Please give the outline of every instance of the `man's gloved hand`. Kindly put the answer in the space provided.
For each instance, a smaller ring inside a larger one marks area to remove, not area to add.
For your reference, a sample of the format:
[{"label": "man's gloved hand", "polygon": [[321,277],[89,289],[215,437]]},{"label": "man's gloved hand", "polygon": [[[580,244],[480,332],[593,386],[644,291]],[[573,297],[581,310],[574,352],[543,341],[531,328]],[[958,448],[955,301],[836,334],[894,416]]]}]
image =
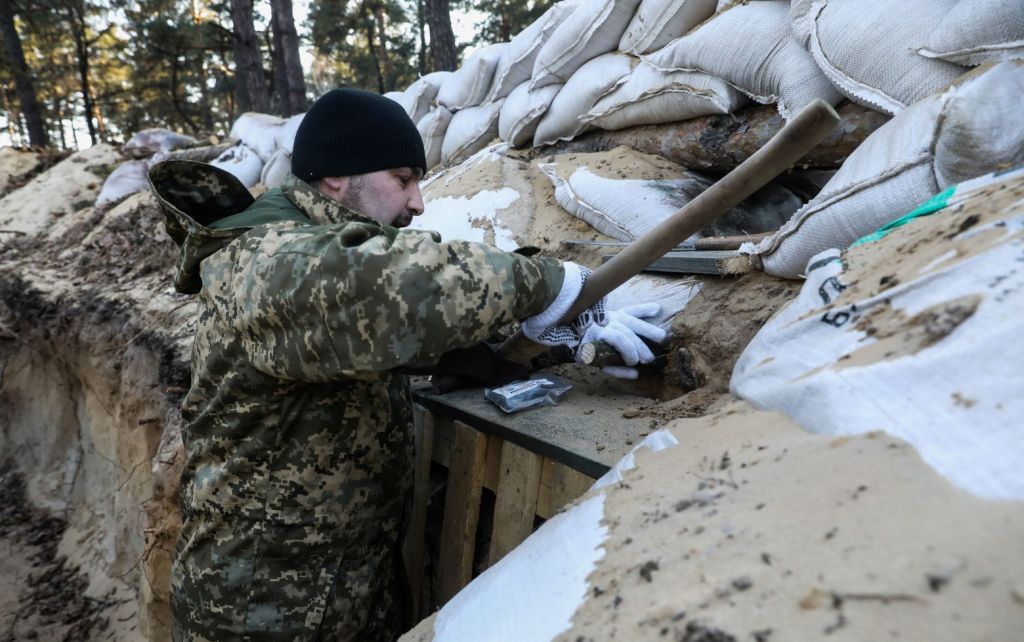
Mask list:
[{"label": "man's gloved hand", "polygon": [[602,369],[608,374],[621,378],[636,378],[638,374],[635,365],[653,361],[655,357],[642,338],[657,342],[663,341],[666,335],[664,330],[643,320],[657,315],[660,311],[660,305],[651,303],[628,306],[619,310],[607,311],[604,299],[582,313],[568,325],[557,324],[575,301],[591,271],[587,268],[567,261],[564,265],[565,275],[561,290],[555,301],[543,312],[524,321],[522,325],[523,333],[534,342],[549,346],[564,345],[575,348],[582,343],[603,341],[613,346],[619,353],[627,367],[608,366]]}]

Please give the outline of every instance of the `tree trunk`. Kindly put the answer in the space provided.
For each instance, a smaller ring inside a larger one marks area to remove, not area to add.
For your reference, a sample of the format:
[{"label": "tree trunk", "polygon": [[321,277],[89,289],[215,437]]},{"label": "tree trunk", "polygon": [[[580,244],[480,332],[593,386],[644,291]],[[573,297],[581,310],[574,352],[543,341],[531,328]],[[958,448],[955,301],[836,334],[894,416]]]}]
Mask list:
[{"label": "tree trunk", "polygon": [[389,90],[394,89],[393,85],[394,81],[390,59],[387,47],[384,12],[382,4],[376,4],[373,12],[376,25],[377,39],[378,43],[377,47],[378,51],[377,56],[380,63],[385,89]]},{"label": "tree trunk", "polygon": [[430,47],[432,70],[437,71],[443,70],[454,71],[458,64],[456,45],[450,18],[448,0],[425,0],[427,22],[430,36]]},{"label": "tree trunk", "polygon": [[262,63],[259,43],[253,22],[253,0],[231,0],[231,11],[233,26],[233,38],[235,65],[235,95],[238,109],[243,112],[249,111],[268,112],[270,107]]},{"label": "tree trunk", "polygon": [[417,58],[418,62],[417,66],[420,76],[427,74],[427,55],[426,32],[425,13],[424,0],[417,0],[417,26],[419,45]]},{"label": "tree trunk", "polygon": [[375,33],[375,22],[373,17],[370,12],[367,2],[363,2],[360,8],[360,17],[365,27],[365,31],[367,50],[370,52],[374,62],[376,72],[378,87],[378,93],[385,93],[384,79],[381,67],[381,62],[377,51]]},{"label": "tree trunk", "polygon": [[92,144],[100,142],[100,137],[95,120],[96,110],[89,77],[90,66],[86,28],[84,12],[84,7],[79,0],[69,0],[64,6],[66,10],[68,22],[75,46],[76,63],[79,79],[79,85],[83,100],[83,111]]},{"label": "tree trunk", "polygon": [[291,0],[271,0],[272,26],[274,39],[275,71],[283,116],[289,116],[306,111],[308,107],[304,77],[299,54],[299,41],[295,26]]},{"label": "tree trunk", "polygon": [[41,109],[37,99],[33,81],[26,62],[20,38],[15,26],[13,11],[10,0],[0,0],[0,31],[8,64],[13,73],[19,98],[20,107],[28,129],[30,145],[44,147],[48,145],[49,141]]}]

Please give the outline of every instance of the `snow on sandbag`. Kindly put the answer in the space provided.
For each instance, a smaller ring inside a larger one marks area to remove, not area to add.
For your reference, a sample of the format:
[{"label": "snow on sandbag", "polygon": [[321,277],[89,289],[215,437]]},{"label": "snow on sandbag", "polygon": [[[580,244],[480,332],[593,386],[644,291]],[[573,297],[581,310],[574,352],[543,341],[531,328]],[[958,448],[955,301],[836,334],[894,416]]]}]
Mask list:
[{"label": "snow on sandbag", "polygon": [[990,62],[1024,59],[1024,5],[1018,0],[960,0],[945,16],[929,36],[926,46],[918,51],[922,55],[964,65],[977,65]]},{"label": "snow on sandbag", "polygon": [[461,67],[443,81],[436,96],[436,103],[453,111],[479,105],[484,102],[493,81],[495,70],[503,52],[511,44],[506,42],[493,44],[482,47],[466,59]]},{"label": "snow on sandbag", "polygon": [[167,152],[196,145],[198,142],[195,138],[165,129],[157,128],[147,128],[136,133],[124,144],[123,151],[134,158],[142,158],[160,152]]},{"label": "snow on sandbag", "polygon": [[236,120],[231,129],[230,136],[234,139],[239,141],[252,151],[256,153],[260,160],[267,161],[273,153],[277,145],[276,139],[279,132],[285,124],[285,119],[272,115],[253,112],[248,112],[243,114]]},{"label": "snow on sandbag", "polygon": [[527,80],[518,86],[505,100],[500,111],[498,126],[499,139],[510,143],[517,148],[531,143],[538,123],[563,85],[548,85],[539,89],[531,91]]},{"label": "snow on sandbag", "polygon": [[846,248],[854,241],[908,211],[923,200],[949,186],[949,179],[963,180],[1024,161],[1024,113],[1019,108],[1020,95],[1024,95],[1024,66],[1003,62],[982,74],[969,76],[950,89],[909,106],[869,136],[847,159],[818,195],[798,211],[780,231],[752,248],[768,274],[798,279],[811,257],[828,248]]},{"label": "snow on sandbag", "polygon": [[293,152],[293,148],[295,136],[300,125],[305,115],[305,113],[290,116],[285,122],[277,131],[275,138],[275,146],[277,150],[284,149],[290,156]]},{"label": "snow on sandbag", "polygon": [[814,0],[793,6],[794,31],[803,34],[815,63],[835,86],[850,99],[871,108],[892,114],[944,87],[966,70],[962,67],[940,60],[933,60],[920,55],[917,50],[927,45],[929,36],[953,7],[957,0],[904,0],[898,4],[898,15],[894,16],[894,4],[888,0]]},{"label": "snow on sandbag", "polygon": [[788,0],[765,0],[735,6],[727,9],[688,34],[672,42],[658,51],[643,58],[662,71],[700,71],[724,79],[756,101],[764,104],[777,103],[779,113],[789,120],[813,100],[821,99],[835,106],[842,97],[817,67],[809,55],[790,37]]},{"label": "snow on sandbag", "polygon": [[265,185],[269,188],[276,187],[282,184],[291,171],[291,154],[284,148],[276,150],[269,160],[262,169],[259,182]]},{"label": "snow on sandbag", "polygon": [[639,125],[668,123],[682,121],[712,113],[727,114],[733,112],[746,103],[746,97],[720,78],[697,72],[667,72],[656,69],[645,62],[640,62],[624,82],[597,102],[590,112],[579,117],[579,122],[605,130],[616,130]]},{"label": "snow on sandbag", "polygon": [[827,435],[849,435],[881,430],[912,443],[923,458],[957,487],[985,498],[1024,500],[1024,445],[1019,426],[1024,407],[1020,366],[1024,359],[1019,320],[1024,316],[1024,270],[1019,270],[1024,233],[1024,169],[978,178],[953,188],[843,254],[832,248],[812,257],[801,294],[760,330],[738,361],[731,382],[732,392],[761,408],[781,410],[808,430]]},{"label": "snow on sandbag", "polygon": [[640,5],[619,42],[619,50],[639,55],[654,51],[683,35],[715,13],[717,5],[716,0],[642,0]]},{"label": "snow on sandbag", "polygon": [[[478,576],[435,613],[400,638],[400,642],[549,642],[555,640],[668,640],[692,642],[766,640],[817,640],[836,620],[835,605],[841,598],[828,587],[863,586],[845,602],[856,600],[858,634],[842,639],[1015,640],[1024,620],[1009,593],[1024,567],[1024,515],[1017,504],[984,501],[956,489],[928,467],[907,443],[886,435],[860,436],[841,440],[807,433],[786,416],[736,401],[704,417],[674,420],[645,437],[585,493],[538,528],[517,547]],[[911,603],[896,616],[889,595]],[[955,612],[970,612],[972,617],[949,617]]]},{"label": "snow on sandbag", "polygon": [[401,95],[398,101],[413,121],[417,122],[430,111],[442,83],[454,73],[447,71],[438,71],[426,75],[413,82]]},{"label": "snow on sandbag", "polygon": [[531,76],[531,87],[535,89],[550,84],[566,83],[584,64],[600,55],[616,50],[618,43],[640,0],[583,0],[551,35],[537,56]]},{"label": "snow on sandbag", "polygon": [[149,188],[148,171],[149,163],[145,160],[133,160],[122,163],[107,177],[95,202],[95,208],[100,209],[105,209],[130,195]]},{"label": "snow on sandbag", "polygon": [[530,80],[536,57],[552,32],[569,16],[581,0],[563,0],[556,3],[541,16],[513,38],[503,53],[496,68],[494,79],[487,101],[492,101],[505,97],[521,84]]},{"label": "snow on sandbag", "polygon": [[209,164],[229,172],[247,187],[252,187],[259,182],[264,163],[256,152],[241,142],[224,151],[224,152]]},{"label": "snow on sandbag", "polygon": [[[539,166],[553,182],[557,202],[569,213],[584,220],[603,233],[618,240],[631,241],[654,229],[678,210],[714,184],[715,178],[695,172],[683,172],[681,178],[640,179],[609,178],[597,174],[587,167],[579,167],[565,178],[555,162]],[[782,187],[770,183],[695,236],[728,236],[777,230],[802,205],[801,199]]]},{"label": "snow on sandbag", "polygon": [[448,163],[469,156],[484,148],[493,139],[497,137],[499,113],[504,100],[461,110],[453,115],[445,133],[441,151],[441,162]]},{"label": "snow on sandbag", "polygon": [[537,146],[553,143],[559,140],[570,140],[587,129],[587,125],[579,121],[579,117],[589,112],[597,100],[626,80],[637,60],[631,56],[619,53],[609,53],[597,57],[583,65],[569,80],[557,94],[536,128],[533,144]]},{"label": "snow on sandbag", "polygon": [[443,107],[436,107],[417,122],[417,127],[424,144],[427,166],[428,170],[441,162],[443,141],[453,115],[451,111]]}]

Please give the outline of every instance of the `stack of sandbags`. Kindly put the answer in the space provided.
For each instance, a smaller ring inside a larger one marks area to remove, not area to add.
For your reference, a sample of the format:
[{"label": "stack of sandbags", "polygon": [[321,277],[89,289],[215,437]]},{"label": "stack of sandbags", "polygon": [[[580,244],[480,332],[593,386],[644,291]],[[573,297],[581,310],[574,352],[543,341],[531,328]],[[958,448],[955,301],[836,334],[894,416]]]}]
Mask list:
[{"label": "stack of sandbags", "polygon": [[231,173],[249,188],[260,183],[273,188],[280,184],[291,171],[291,156],[295,134],[305,114],[299,114],[286,119],[267,114],[251,112],[241,115],[232,126],[230,136],[239,143],[227,150],[210,163]]},{"label": "stack of sandbags", "polygon": [[105,180],[95,203],[96,209],[105,210],[130,195],[149,188],[147,175],[148,168],[163,159],[167,153],[180,149],[196,146],[198,142],[195,138],[162,128],[148,128],[135,133],[125,144],[122,149],[125,154],[133,159],[120,164]]},{"label": "stack of sandbags", "polygon": [[135,133],[124,145],[123,150],[125,154],[136,159],[145,158],[161,152],[165,153],[175,150],[194,146],[199,143],[195,138],[162,128],[148,128]]},{"label": "stack of sandbags", "polygon": [[564,0],[556,3],[540,17],[511,40],[508,47],[504,49],[495,72],[494,81],[488,99],[492,101],[506,97],[521,84],[530,80],[536,58],[549,37],[572,12],[581,0]]},{"label": "stack of sandbags", "polygon": [[843,248],[912,209],[923,200],[959,181],[1024,162],[1024,113],[1019,108],[1024,89],[1024,64],[1002,63],[984,72],[971,74],[955,86],[909,106],[876,131],[857,148],[815,198],[797,212],[777,234],[748,249],[770,274],[792,278],[800,277],[812,256],[828,248]]},{"label": "stack of sandbags", "polygon": [[1024,168],[978,178],[951,188],[845,253],[829,249],[813,257],[807,266],[807,280],[799,296],[760,330],[736,364],[731,391],[759,407],[783,411],[809,431],[836,436],[883,430],[911,443],[928,463],[963,490],[992,499],[1024,499],[1024,447],[1019,418],[1024,410],[1020,365],[1024,360],[1024,346],[1019,339],[1019,321],[1024,315],[1024,270],[1020,270],[1024,238]]},{"label": "stack of sandbags", "polygon": [[580,120],[580,116],[588,113],[597,101],[627,79],[637,61],[635,57],[615,52],[601,55],[582,65],[562,87],[537,125],[533,140],[533,146],[539,146],[573,138],[587,129],[588,125]]}]

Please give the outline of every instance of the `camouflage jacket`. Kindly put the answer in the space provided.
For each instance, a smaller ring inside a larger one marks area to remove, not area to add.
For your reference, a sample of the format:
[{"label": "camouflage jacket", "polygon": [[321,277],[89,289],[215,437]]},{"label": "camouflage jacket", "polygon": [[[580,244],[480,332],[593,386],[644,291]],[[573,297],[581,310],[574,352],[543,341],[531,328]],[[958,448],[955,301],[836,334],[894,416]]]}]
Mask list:
[{"label": "camouflage jacket", "polygon": [[182,248],[174,280],[178,290],[198,293],[200,304],[192,361],[192,384],[183,404],[186,461],[181,490],[183,525],[172,568],[172,632],[174,639],[373,640],[394,637],[389,591],[410,483],[412,436],[407,383],[391,370],[406,364],[427,365],[446,351],[480,342],[502,324],[540,312],[554,299],[562,280],[562,266],[554,259],[531,259],[467,241],[440,242],[432,233],[399,231],[350,211],[294,177],[255,202],[231,176],[198,162],[172,161],[153,166],[149,180],[167,216],[167,230]]}]

